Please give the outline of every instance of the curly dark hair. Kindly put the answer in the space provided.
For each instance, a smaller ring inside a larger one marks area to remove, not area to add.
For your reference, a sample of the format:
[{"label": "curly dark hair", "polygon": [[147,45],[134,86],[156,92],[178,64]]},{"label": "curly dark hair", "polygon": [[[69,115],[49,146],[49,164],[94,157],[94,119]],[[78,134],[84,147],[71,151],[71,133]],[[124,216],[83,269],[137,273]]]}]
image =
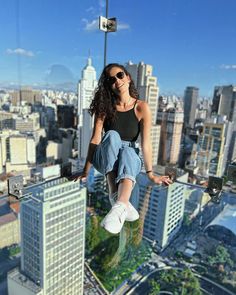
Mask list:
[{"label": "curly dark hair", "polygon": [[97,117],[102,118],[106,117],[106,120],[111,121],[113,121],[115,117],[116,109],[116,95],[112,90],[107,80],[108,79],[110,70],[114,67],[117,67],[121,69],[125,74],[129,76],[131,80],[129,86],[129,92],[130,96],[135,98],[138,99],[139,97],[138,92],[135,87],[134,83],[129,72],[128,72],[124,66],[117,63],[111,63],[106,66],[103,70],[101,75],[99,79],[97,87],[95,91],[94,97],[90,105],[89,112],[92,116],[94,113]]}]

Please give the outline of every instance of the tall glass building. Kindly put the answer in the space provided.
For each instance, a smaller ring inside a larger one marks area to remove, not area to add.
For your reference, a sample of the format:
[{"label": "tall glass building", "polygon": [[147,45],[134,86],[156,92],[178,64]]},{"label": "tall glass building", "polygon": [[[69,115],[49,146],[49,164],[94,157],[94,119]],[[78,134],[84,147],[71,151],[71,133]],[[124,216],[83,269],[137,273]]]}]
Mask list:
[{"label": "tall glass building", "polygon": [[71,182],[64,178],[61,178],[33,186],[29,190],[29,197],[25,197],[21,205],[21,244],[22,250],[20,271],[15,270],[8,275],[8,291],[9,295],[41,294],[46,295],[50,295],[54,294],[61,295],[79,295],[83,293],[84,253],[85,231],[86,193],[86,188],[81,188],[79,182]]}]

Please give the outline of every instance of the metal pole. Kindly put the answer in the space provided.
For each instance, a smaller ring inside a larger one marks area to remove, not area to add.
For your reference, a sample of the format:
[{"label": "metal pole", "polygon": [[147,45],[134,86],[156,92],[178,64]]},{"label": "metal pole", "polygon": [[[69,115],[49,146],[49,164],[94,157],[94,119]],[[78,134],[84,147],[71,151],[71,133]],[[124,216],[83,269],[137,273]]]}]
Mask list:
[{"label": "metal pole", "polygon": [[105,36],[104,49],[104,68],[106,65],[106,58],[107,44],[107,32],[105,32]]},{"label": "metal pole", "polygon": [[[106,59],[107,45],[107,36],[108,32],[105,32],[104,48],[104,68],[106,65]],[[108,0],[106,0],[106,18],[108,18]]]},{"label": "metal pole", "polygon": [[[20,5],[19,0],[17,0],[16,3],[16,40],[17,48],[21,48],[21,38],[20,21]],[[19,97],[20,103],[21,105],[22,97],[21,89],[22,79],[21,62],[21,58],[20,54],[17,54],[17,65],[18,81]]]}]

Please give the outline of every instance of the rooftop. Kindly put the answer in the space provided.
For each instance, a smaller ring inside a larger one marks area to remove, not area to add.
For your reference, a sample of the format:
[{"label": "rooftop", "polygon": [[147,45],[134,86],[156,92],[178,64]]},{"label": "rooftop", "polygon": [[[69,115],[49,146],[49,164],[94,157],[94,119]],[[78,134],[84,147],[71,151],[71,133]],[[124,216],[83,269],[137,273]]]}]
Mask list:
[{"label": "rooftop", "polygon": [[0,216],[0,226],[1,226],[14,221],[17,220],[17,216],[13,213],[10,213]]},{"label": "rooftop", "polygon": [[35,295],[37,294],[41,294],[41,288],[28,278],[25,275],[21,274],[18,268],[16,268],[12,271],[8,273],[8,277],[13,280],[20,285],[24,287],[29,290],[33,291]]},{"label": "rooftop", "polygon": [[208,227],[216,225],[224,227],[231,231],[236,237],[236,205],[226,205],[223,211],[206,227]]}]

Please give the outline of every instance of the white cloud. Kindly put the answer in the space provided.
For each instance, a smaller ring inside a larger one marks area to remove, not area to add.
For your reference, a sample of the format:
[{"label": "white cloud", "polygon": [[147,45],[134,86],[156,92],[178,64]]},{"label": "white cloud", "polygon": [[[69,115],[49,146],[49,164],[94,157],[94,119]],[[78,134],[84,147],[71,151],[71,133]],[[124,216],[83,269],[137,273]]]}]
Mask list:
[{"label": "white cloud", "polygon": [[119,23],[119,20],[117,23],[117,30],[123,30],[130,29],[130,28],[129,24],[123,23]]},{"label": "white cloud", "polygon": [[8,55],[15,55],[13,54],[20,55],[29,57],[33,57],[36,55],[31,51],[29,51],[21,48],[17,48],[15,49],[7,49],[6,52]]},{"label": "white cloud", "polygon": [[236,70],[236,64],[228,65],[222,64],[224,65],[221,65],[220,69],[221,67],[221,69],[230,70]]},{"label": "white cloud", "polygon": [[87,9],[86,8],[86,12],[94,14],[96,11],[95,7],[91,6]]},{"label": "white cloud", "polygon": [[81,20],[85,23],[85,25],[84,30],[89,31],[94,31],[98,29],[98,19],[95,19],[89,22],[88,20],[84,18],[84,19]]}]

